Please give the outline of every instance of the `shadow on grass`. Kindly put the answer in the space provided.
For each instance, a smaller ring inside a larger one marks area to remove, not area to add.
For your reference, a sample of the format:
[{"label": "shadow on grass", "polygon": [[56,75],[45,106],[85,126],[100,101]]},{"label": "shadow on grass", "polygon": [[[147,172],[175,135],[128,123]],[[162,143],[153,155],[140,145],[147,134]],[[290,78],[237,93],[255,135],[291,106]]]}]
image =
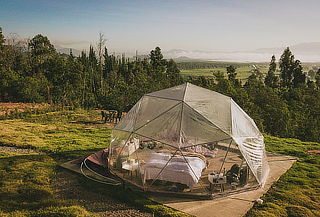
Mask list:
[{"label": "shadow on grass", "polygon": [[133,206],[140,210],[154,214],[154,216],[161,216],[165,217],[174,216],[178,217],[179,216],[191,216],[189,215],[174,209],[161,204],[149,199],[146,194],[137,191],[133,191],[129,188],[125,188],[122,186],[112,186],[106,185],[89,180],[83,176],[79,176],[78,181],[84,188],[89,189],[93,192],[98,193],[107,194],[119,201],[124,202]]},{"label": "shadow on grass", "polygon": [[50,152],[47,154],[59,163],[63,163],[70,160],[74,160],[79,158],[83,159],[91,154],[101,150],[101,148],[95,148],[91,149],[78,150],[66,151],[54,152]]},{"label": "shadow on grass", "polygon": [[2,147],[10,147],[18,149],[27,149],[31,150],[36,151],[36,148],[35,147],[30,145],[18,146],[12,143],[4,143],[0,141],[0,149],[2,145]]},{"label": "shadow on grass", "polygon": [[70,121],[69,123],[81,124],[88,125],[101,125],[106,123],[102,121],[91,121],[83,120],[79,120],[77,121]]}]

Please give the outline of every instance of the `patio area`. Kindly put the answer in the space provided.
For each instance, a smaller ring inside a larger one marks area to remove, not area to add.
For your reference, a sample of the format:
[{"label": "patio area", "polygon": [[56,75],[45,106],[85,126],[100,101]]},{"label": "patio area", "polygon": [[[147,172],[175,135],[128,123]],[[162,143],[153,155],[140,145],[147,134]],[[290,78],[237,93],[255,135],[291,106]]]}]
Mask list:
[{"label": "patio area", "polygon": [[268,161],[270,167],[270,171],[269,176],[266,183],[264,187],[254,190],[242,193],[230,195],[230,196],[219,198],[212,200],[197,200],[182,198],[165,197],[152,195],[150,198],[155,201],[195,216],[204,217],[239,217],[243,216],[250,210],[253,205],[255,200],[260,198],[264,194],[266,193],[273,183],[277,181],[293,164],[296,160],[296,158],[289,156],[270,153],[267,153]]}]

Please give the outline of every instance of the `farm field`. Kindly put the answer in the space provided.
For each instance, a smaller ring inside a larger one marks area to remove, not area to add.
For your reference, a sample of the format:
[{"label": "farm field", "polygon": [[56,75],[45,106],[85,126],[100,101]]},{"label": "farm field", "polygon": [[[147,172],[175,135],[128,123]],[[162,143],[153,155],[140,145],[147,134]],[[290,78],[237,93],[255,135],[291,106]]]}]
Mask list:
[{"label": "farm field", "polygon": [[[236,67],[237,77],[237,78],[241,80],[245,80],[251,75],[253,70],[256,68],[264,75],[266,75],[268,71],[269,64],[267,63],[235,63],[229,62],[231,63],[225,62],[208,62],[202,61],[204,62],[195,62],[197,63],[190,62],[178,63],[178,64],[180,68],[181,75],[184,77],[193,76],[197,76],[214,77],[213,73],[224,73],[225,77],[227,77],[226,68],[226,67],[230,65],[234,65]],[[315,67],[318,67],[318,63],[313,64],[309,63],[311,64],[304,64],[303,67],[304,72],[307,72]],[[279,74],[279,69],[278,67],[276,74]]]},{"label": "farm field", "polygon": [[[223,73],[226,78],[227,78],[227,74],[226,67],[215,67],[213,68],[208,68],[188,69],[181,69],[181,71],[180,72],[183,77],[194,76],[200,76],[211,77],[213,78],[215,73]],[[243,65],[245,66],[241,66],[236,69],[237,74],[237,78],[243,81],[244,81],[252,74],[252,70],[254,69],[252,65]],[[268,70],[268,65],[260,65],[258,68],[260,72],[265,76]]]},{"label": "farm field", "polygon": [[[130,191],[95,183],[81,176],[59,168],[58,164],[72,159],[79,158],[108,146],[112,124],[105,124],[101,122],[99,111],[78,110],[70,111],[58,111],[41,114],[30,114],[20,119],[9,119],[0,121],[0,216],[152,216],[152,212],[157,216],[187,216],[182,213],[153,202],[142,195]],[[312,142],[304,142],[294,139],[282,139],[266,135],[266,145],[268,151],[280,153],[299,157],[299,161],[285,174],[273,186],[263,198],[264,204],[255,206],[246,216],[320,216],[320,162],[318,152],[320,144]]]},{"label": "farm field", "polygon": [[[199,76],[214,77],[213,73],[217,73],[221,72],[224,73],[225,77],[227,77],[226,68],[218,67],[216,68],[205,68],[195,69],[181,70],[181,75],[185,77],[190,76]],[[243,80],[249,77],[251,74],[252,67],[248,67],[250,66],[246,67],[237,68],[237,73],[238,71],[237,78]],[[266,67],[263,71],[262,69],[261,72],[266,73],[267,71]]]}]

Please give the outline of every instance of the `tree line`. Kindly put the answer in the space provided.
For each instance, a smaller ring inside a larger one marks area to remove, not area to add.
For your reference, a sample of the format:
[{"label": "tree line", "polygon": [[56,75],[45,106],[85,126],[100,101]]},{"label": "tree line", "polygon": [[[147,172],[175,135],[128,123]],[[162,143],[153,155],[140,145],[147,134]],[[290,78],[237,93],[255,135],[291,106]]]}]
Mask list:
[{"label": "tree line", "polygon": [[104,40],[102,35],[100,35],[97,50],[91,45],[88,52],[83,51],[79,57],[75,57],[71,50],[69,55],[59,54],[46,36],[39,34],[35,36],[30,40],[22,45],[19,43],[8,43],[0,30],[0,101],[21,102],[45,102],[73,107],[94,108],[104,108],[125,111],[129,110],[140,97],[145,93],[177,85],[183,82],[178,68],[176,64],[173,60],[165,60],[159,47],[151,51],[148,58],[131,60],[124,55],[118,56],[108,53],[107,47],[104,47]]},{"label": "tree line", "polygon": [[[143,94],[189,82],[221,93],[232,97],[255,121],[261,131],[280,137],[293,137],[305,140],[320,141],[320,68],[315,73],[315,79],[311,80],[306,77],[300,61],[296,60],[289,48],[285,49],[278,62],[273,55],[271,59],[266,77],[261,76],[258,72],[253,71],[247,80],[243,82],[237,78],[237,65],[227,65],[227,77],[221,72],[214,73],[214,77],[206,77],[202,76],[182,78],[177,64],[172,60],[164,59],[160,48],[156,47],[146,58],[129,59],[123,55],[118,56],[108,53],[103,35],[99,36],[97,48],[90,46],[88,53],[83,51],[79,57],[75,57],[72,52],[68,55],[58,53],[47,37],[39,34],[35,36],[30,40],[22,45],[5,38],[0,28],[0,101],[13,102],[44,102],[72,107],[115,109],[121,111],[128,111],[138,100]],[[277,64],[281,75],[276,74]]]}]

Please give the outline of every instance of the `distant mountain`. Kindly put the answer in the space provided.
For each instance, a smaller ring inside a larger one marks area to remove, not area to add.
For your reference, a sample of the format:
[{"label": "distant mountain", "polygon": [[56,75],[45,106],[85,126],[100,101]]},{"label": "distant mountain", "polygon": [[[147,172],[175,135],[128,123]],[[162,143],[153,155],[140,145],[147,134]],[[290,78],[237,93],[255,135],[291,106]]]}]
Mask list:
[{"label": "distant mountain", "polygon": [[[269,62],[272,55],[275,55],[278,60],[282,53],[285,47],[261,48],[253,50],[228,52],[220,51],[191,50],[178,49],[174,49],[162,52],[166,59],[173,59],[178,62],[195,61],[201,61],[206,60],[213,61],[236,62]],[[303,43],[295,45],[289,46],[295,57],[303,62],[320,62],[320,42],[314,42],[310,43]],[[63,47],[55,45],[56,50],[60,53],[65,54],[69,54],[71,49],[74,56],[79,56],[81,53],[81,51],[76,49]],[[148,55],[146,54],[141,54],[137,57],[141,59],[148,57]],[[126,56],[134,59],[136,54],[131,54],[127,53]],[[114,54],[117,55],[122,55],[120,54]]]},{"label": "distant mountain", "polygon": [[198,60],[194,59],[184,56],[179,56],[181,57],[174,58],[172,59],[176,62],[187,62],[196,61]]},{"label": "distant mountain", "polygon": [[82,51],[73,48],[68,48],[62,47],[58,45],[54,45],[54,46],[58,53],[64,54],[68,54],[69,56],[70,52],[70,49],[72,50],[72,54],[75,56],[80,56],[81,52]]},{"label": "distant mountain", "polygon": [[201,59],[201,60],[209,58],[209,60],[212,55],[214,53],[210,51],[192,50],[192,51],[180,49],[171,49],[173,50],[165,51],[163,53],[164,57],[168,59],[173,58],[171,59],[186,60],[187,58],[192,59]]},{"label": "distant mountain", "polygon": [[[213,51],[191,50],[175,49],[163,52],[165,58],[171,58],[183,61],[187,60],[188,57],[191,61],[195,59],[198,60],[225,61],[230,62],[269,62],[272,55],[275,55],[278,60],[286,47],[275,47],[273,48],[261,48],[253,50],[245,51],[224,52],[222,51]],[[295,45],[289,46],[295,57],[303,62],[320,62],[320,42],[314,42],[310,43],[303,43]]]}]

